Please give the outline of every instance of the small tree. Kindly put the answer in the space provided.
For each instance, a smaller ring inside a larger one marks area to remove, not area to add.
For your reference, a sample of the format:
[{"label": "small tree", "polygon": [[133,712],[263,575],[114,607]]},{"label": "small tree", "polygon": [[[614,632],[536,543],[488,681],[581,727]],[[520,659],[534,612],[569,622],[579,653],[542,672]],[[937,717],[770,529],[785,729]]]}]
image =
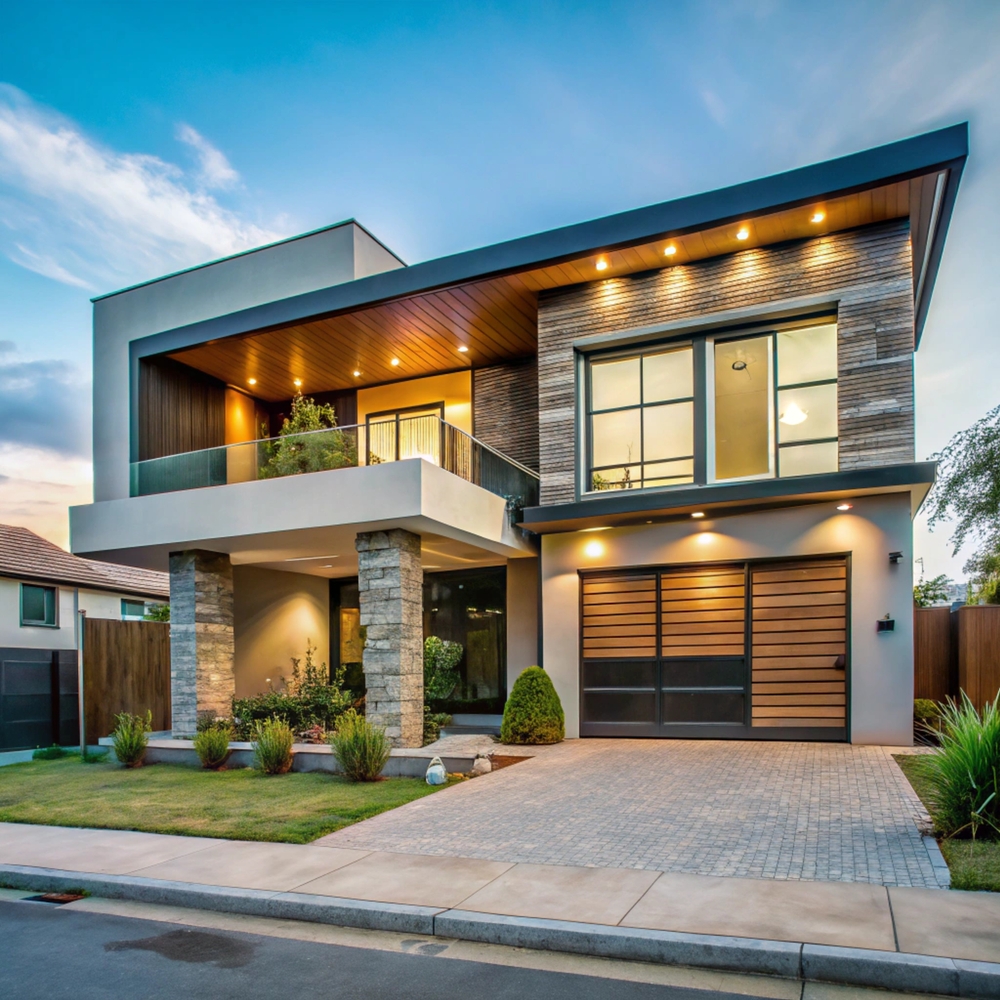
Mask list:
[{"label": "small tree", "polygon": [[338,428],[335,410],[330,404],[320,404],[300,393],[292,399],[291,416],[284,420],[276,441],[268,441],[260,445],[261,451],[260,478],[275,478],[309,472],[357,466],[357,450],[355,436]]},{"label": "small tree", "polygon": [[936,604],[946,602],[949,596],[948,588],[952,582],[946,575],[942,574],[928,580],[920,580],[913,588],[914,605],[920,609],[930,607]]}]

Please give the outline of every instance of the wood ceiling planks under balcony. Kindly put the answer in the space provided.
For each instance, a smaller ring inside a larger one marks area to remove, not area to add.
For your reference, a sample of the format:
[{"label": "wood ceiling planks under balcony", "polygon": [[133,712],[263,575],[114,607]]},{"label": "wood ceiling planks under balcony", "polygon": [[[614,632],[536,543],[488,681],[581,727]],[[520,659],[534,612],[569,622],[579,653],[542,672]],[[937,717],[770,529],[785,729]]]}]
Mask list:
[{"label": "wood ceiling planks under balcony", "polygon": [[[915,229],[915,258],[920,256],[920,225],[928,216],[937,175],[932,174],[752,218],[604,252],[525,271],[441,289],[340,314],[203,344],[170,356],[232,385],[244,387],[254,378],[253,395],[268,401],[287,399],[295,390],[294,379],[300,379],[303,392],[334,391],[490,364],[534,354],[537,346],[537,295],[542,290],[679,265],[729,253],[823,234],[910,215]],[[745,226],[748,237],[740,241],[735,234]],[[596,270],[597,260],[606,261],[606,269]],[[670,257],[663,253],[668,245],[676,249]],[[824,216],[820,222],[811,221],[818,211]]]}]

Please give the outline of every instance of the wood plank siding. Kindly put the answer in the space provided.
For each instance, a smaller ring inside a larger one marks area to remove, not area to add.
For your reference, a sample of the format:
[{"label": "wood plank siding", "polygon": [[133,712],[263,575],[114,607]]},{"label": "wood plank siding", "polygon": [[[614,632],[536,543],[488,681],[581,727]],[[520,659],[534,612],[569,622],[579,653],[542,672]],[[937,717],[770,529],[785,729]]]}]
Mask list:
[{"label": "wood plank siding", "polygon": [[952,612],[950,607],[914,608],[914,697],[942,701],[956,692],[957,677],[953,667],[952,632]]},{"label": "wood plank siding", "polygon": [[224,445],[225,441],[226,408],[225,401],[225,384],[185,365],[163,358],[140,361],[139,374],[139,430],[138,457],[139,461]]},{"label": "wood plank siding", "polygon": [[847,651],[846,562],[842,559],[753,567],[752,572],[752,661],[752,727],[846,727],[846,655]]},{"label": "wood plank siding", "polygon": [[914,454],[913,352],[914,346],[913,290],[908,220],[900,219],[776,246],[755,248],[712,259],[545,292],[539,298],[538,367],[541,503],[571,502],[576,496],[576,375],[573,342],[580,338],[689,319],[694,325],[701,315],[772,302],[777,310],[789,299],[822,294],[837,311],[838,335],[840,468],[846,470],[913,461]]},{"label": "wood plank siding", "polygon": [[958,681],[960,689],[966,693],[979,710],[986,704],[1000,699],[1000,606],[996,605],[963,606],[957,610],[957,643]]},{"label": "wood plank siding", "polygon": [[531,358],[473,370],[474,435],[484,443],[536,471],[539,466],[537,359]]}]

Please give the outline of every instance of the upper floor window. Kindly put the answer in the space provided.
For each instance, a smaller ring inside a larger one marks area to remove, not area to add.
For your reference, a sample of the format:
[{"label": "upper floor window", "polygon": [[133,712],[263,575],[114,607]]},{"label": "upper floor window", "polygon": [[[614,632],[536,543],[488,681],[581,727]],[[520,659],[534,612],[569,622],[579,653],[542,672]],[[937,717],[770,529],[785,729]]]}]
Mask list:
[{"label": "upper floor window", "polygon": [[[587,364],[586,491],[668,486],[698,482],[716,482],[831,472],[838,469],[837,327],[827,322],[738,336],[712,335],[680,347],[647,349],[621,356],[591,358]],[[704,378],[695,379],[695,369],[705,372]]]},{"label": "upper floor window", "polygon": [[56,615],[56,588],[22,583],[20,589],[20,625],[25,626],[32,626],[53,627],[57,626]]}]

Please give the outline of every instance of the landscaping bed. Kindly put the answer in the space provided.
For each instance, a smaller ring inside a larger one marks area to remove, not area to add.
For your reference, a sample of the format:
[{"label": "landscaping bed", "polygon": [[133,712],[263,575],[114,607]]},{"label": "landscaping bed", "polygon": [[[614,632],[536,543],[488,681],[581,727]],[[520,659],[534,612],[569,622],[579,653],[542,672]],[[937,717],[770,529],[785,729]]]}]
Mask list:
[{"label": "landscaping bed", "polygon": [[417,778],[395,778],[357,783],[327,773],[293,773],[270,777],[248,768],[214,771],[162,763],[129,770],[114,762],[85,763],[77,756],[56,760],[39,760],[0,768],[0,821],[114,829],[243,840],[304,843],[440,790]]},{"label": "landscaping bed", "polygon": [[[952,889],[1000,892],[1000,840],[979,837],[975,840],[963,838],[941,839],[940,844],[942,853],[950,869]],[[920,755],[898,754],[894,758],[933,819],[934,809],[927,778],[921,771]]]}]

